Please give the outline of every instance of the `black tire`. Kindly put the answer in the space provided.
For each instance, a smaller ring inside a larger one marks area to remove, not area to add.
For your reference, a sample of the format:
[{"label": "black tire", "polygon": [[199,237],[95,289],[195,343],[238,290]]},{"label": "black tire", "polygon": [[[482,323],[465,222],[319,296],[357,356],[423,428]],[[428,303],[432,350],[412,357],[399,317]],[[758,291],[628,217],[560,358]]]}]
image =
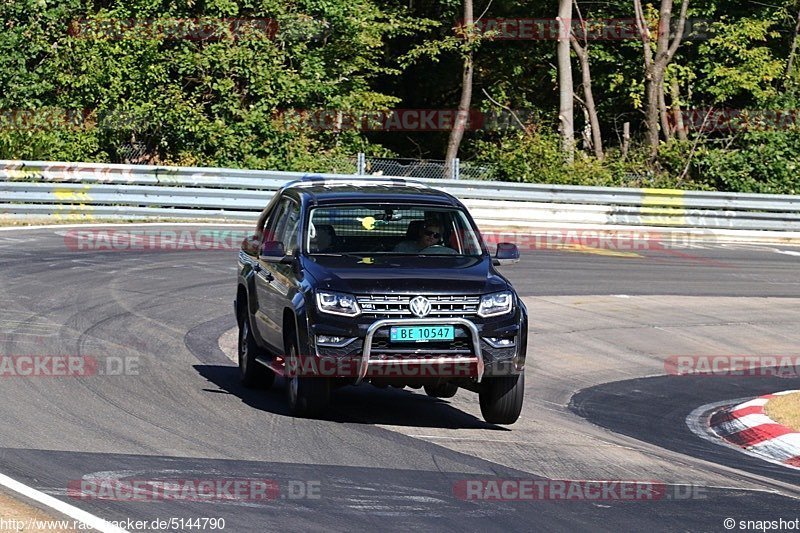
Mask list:
[{"label": "black tire", "polygon": [[517,421],[521,412],[524,396],[524,373],[513,376],[489,377],[484,379],[480,387],[479,397],[481,412],[485,421],[494,424],[512,424]]},{"label": "black tire", "polygon": [[249,320],[245,316],[240,322],[239,327],[238,350],[238,361],[241,381],[247,388],[258,388],[267,389],[271,388],[275,380],[275,375],[273,371],[256,361],[257,357],[264,354],[263,350],[258,346],[251,330]]},{"label": "black tire", "polygon": [[[308,377],[297,376],[296,371],[294,376],[286,375],[286,391],[289,410],[292,415],[298,417],[314,417],[320,414],[328,407],[330,400],[330,378],[314,376]],[[294,338],[294,334],[290,334],[290,338],[286,342],[286,368],[302,369],[302,365],[290,363],[298,356],[297,342]]]},{"label": "black tire", "polygon": [[451,398],[458,392],[458,386],[451,383],[441,383],[437,385],[425,385],[424,388],[426,394],[431,397],[440,398]]}]

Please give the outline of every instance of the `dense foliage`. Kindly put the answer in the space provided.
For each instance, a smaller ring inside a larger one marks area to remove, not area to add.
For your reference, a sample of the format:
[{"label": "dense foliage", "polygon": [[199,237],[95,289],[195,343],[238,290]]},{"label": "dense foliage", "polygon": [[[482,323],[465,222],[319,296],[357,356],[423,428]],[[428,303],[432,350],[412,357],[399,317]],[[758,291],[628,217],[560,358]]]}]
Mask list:
[{"label": "dense foliage", "polygon": [[[590,40],[586,43],[606,158],[597,159],[585,136],[579,61],[574,59],[578,153],[573,164],[565,163],[558,139],[558,89],[555,63],[556,43],[553,39],[505,39],[497,32],[466,40],[456,29],[463,8],[460,0],[305,0],[0,0],[0,158],[173,164],[320,171],[351,171],[353,154],[442,159],[449,132],[348,127],[348,118],[395,109],[453,110],[459,104],[463,58],[468,48],[474,56],[473,110],[505,116],[504,126],[467,131],[459,157],[489,166],[495,179],[536,182],[693,188],[778,193],[800,192],[800,128],[795,111],[800,99],[800,77],[795,56],[799,7],[795,0],[760,3],[746,1],[692,0],[684,39],[665,75],[667,103],[681,109],[687,136],[665,135],[655,161],[644,150],[644,85],[643,44],[636,38]],[[485,21],[501,18],[555,19],[558,2],[504,0],[475,2],[475,16]],[[633,24],[633,2],[613,0],[601,4],[578,1],[575,13],[588,20]],[[657,27],[659,1],[644,4],[648,20]],[[631,141],[623,140],[623,123],[630,123]]]}]

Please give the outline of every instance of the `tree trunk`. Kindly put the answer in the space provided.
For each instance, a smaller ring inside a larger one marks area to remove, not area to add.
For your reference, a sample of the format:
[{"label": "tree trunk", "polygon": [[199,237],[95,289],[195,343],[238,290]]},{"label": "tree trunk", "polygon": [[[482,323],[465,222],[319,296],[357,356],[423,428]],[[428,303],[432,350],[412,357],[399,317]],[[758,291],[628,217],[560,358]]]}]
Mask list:
[{"label": "tree trunk", "polygon": [[659,108],[660,121],[662,133],[665,141],[668,141],[673,138],[673,132],[671,127],[670,127],[666,102],[664,81],[663,78],[658,88]]},{"label": "tree trunk", "polygon": [[592,144],[595,156],[598,160],[604,160],[604,155],[602,134],[593,93],[591,74],[589,59],[588,48],[581,46],[578,42],[576,37],[572,34],[571,43],[579,59],[581,67],[582,80],[586,109],[588,113],[591,132]]},{"label": "tree trunk", "polygon": [[621,150],[622,152],[622,159],[626,158],[629,150],[630,138],[630,123],[626,121],[623,125],[623,141]]},{"label": "tree trunk", "polygon": [[[445,160],[444,178],[448,179],[452,178],[452,165],[454,160],[458,155],[459,148],[461,143],[469,116],[469,112],[471,104],[473,80],[473,54],[470,52],[465,56],[462,77],[462,90],[456,120],[450,133]],[[470,32],[473,21],[473,0],[464,0],[464,23]]]},{"label": "tree trunk", "polygon": [[453,161],[458,155],[458,151],[461,143],[469,116],[472,95],[473,75],[473,63],[472,52],[465,59],[462,81],[462,92],[455,123],[449,137],[445,165],[445,178],[449,179],[452,178],[452,167]]},{"label": "tree trunk", "polygon": [[653,75],[651,71],[647,76],[645,84],[646,98],[645,122],[647,130],[646,139],[647,137],[647,143],[650,148],[650,153],[651,157],[657,156],[659,144],[659,115],[658,111],[657,82],[652,79]]},{"label": "tree trunk", "polygon": [[678,79],[673,79],[671,83],[671,100],[673,119],[675,126],[675,130],[680,140],[684,141],[688,140],[688,136],[683,118],[680,102],[680,89]]},{"label": "tree trunk", "polygon": [[645,113],[646,137],[647,143],[651,148],[651,155],[657,154],[658,144],[657,107],[655,97],[653,65],[653,52],[650,45],[651,41],[650,32],[647,21],[644,16],[641,0],[633,0],[637,26],[643,46],[645,99]]},{"label": "tree trunk", "polygon": [[670,31],[673,7],[673,0],[662,0],[661,5],[655,55],[652,50],[650,34],[642,7],[641,0],[633,0],[637,26],[643,45],[644,61],[645,65],[646,111],[647,141],[650,148],[650,154],[651,164],[657,158],[659,146],[659,124],[662,118],[660,101],[663,97],[663,85],[666,69],[680,46],[684,31],[688,8],[689,0],[683,0],[674,38],[670,42]]},{"label": "tree trunk", "polygon": [[581,107],[584,117],[584,128],[581,134],[583,141],[584,150],[588,151],[593,150],[592,129],[588,109],[584,102]]},{"label": "tree trunk", "polygon": [[559,35],[557,53],[560,104],[559,109],[559,118],[562,142],[562,150],[566,161],[571,165],[574,161],[574,93],[570,49],[571,22],[572,12],[572,0],[559,0],[558,20],[559,24]]},{"label": "tree trunk", "polygon": [[791,47],[787,63],[786,74],[787,79],[792,75],[794,67],[794,61],[795,61],[798,44],[798,35],[800,32],[800,12],[799,10]]}]

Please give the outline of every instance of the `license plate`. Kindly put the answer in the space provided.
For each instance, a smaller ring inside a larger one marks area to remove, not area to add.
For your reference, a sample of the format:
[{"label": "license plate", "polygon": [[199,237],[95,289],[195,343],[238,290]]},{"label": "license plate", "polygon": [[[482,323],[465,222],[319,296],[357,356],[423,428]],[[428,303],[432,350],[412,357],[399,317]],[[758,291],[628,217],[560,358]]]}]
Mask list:
[{"label": "license plate", "polygon": [[393,342],[420,342],[443,341],[450,341],[454,340],[454,326],[435,326],[421,326],[405,327],[395,326],[390,328],[390,340]]}]

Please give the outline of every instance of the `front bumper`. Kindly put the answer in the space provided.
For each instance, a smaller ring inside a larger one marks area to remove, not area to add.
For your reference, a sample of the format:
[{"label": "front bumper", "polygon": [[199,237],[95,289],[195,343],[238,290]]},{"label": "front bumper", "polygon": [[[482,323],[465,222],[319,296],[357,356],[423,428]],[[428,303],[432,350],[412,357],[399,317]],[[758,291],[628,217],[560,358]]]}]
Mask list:
[{"label": "front bumper", "polygon": [[[526,323],[524,311],[519,310],[511,315],[484,319],[476,317],[396,318],[362,318],[345,320],[316,315],[309,326],[309,352],[324,366],[328,363],[341,365],[345,360],[352,363],[343,367],[350,369],[341,377],[352,377],[355,383],[386,376],[407,377],[436,377],[444,379],[467,378],[479,383],[486,377],[519,374],[525,365]],[[388,338],[389,326],[454,325],[457,338],[451,343],[392,344]],[[348,340],[339,345],[316,344],[316,335],[340,336]],[[488,341],[493,338],[514,339],[511,346],[498,346]]]}]

